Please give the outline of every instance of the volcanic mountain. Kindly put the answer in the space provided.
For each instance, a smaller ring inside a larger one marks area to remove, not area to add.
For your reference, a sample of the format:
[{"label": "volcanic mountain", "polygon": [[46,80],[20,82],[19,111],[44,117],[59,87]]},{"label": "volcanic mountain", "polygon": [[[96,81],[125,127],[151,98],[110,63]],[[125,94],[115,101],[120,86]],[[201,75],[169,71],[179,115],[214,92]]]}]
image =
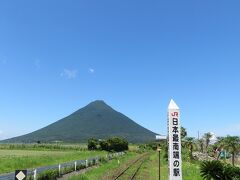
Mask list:
[{"label": "volcanic mountain", "polygon": [[15,143],[20,143],[45,142],[50,142],[59,141],[75,143],[78,142],[86,142],[90,138],[104,139],[115,136],[120,137],[126,138],[130,142],[135,143],[139,143],[151,141],[155,139],[155,133],[141,126],[126,116],[121,113],[116,111],[109,106],[103,101],[97,100],[78,110],[70,115],[47,126],[34,132],[21,136],[5,140],[2,142]]}]

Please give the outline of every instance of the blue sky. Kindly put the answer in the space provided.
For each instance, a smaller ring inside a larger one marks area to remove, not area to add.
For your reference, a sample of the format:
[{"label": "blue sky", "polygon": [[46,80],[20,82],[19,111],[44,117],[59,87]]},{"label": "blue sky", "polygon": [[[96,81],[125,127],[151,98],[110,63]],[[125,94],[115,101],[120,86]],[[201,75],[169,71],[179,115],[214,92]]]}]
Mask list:
[{"label": "blue sky", "polygon": [[141,125],[157,133],[166,134],[167,130],[167,106],[172,97],[181,109],[182,125],[187,128],[189,135],[196,137],[199,130],[201,134],[211,131],[220,136],[228,134],[235,135],[240,135],[239,103],[240,99],[240,35],[240,2],[236,0],[230,1],[207,0],[197,1],[188,0],[176,1],[131,1],[127,0],[115,1],[78,1],[74,0],[68,1],[57,0],[53,1],[10,1],[6,0],[0,2],[0,84],[0,139],[21,135],[36,130],[64,117],[94,100],[101,99],[114,108],[128,116]]}]

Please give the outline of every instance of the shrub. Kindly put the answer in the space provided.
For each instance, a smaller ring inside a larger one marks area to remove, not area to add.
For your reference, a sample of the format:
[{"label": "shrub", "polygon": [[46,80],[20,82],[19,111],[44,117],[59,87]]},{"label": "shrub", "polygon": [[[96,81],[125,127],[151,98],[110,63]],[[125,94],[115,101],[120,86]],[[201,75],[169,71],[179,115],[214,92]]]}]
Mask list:
[{"label": "shrub", "polygon": [[58,170],[48,170],[46,171],[45,171],[39,174],[37,178],[39,180],[55,180],[59,175],[59,174]]},{"label": "shrub", "polygon": [[212,178],[216,180],[220,180],[222,172],[223,172],[223,166],[221,162],[217,161],[205,161],[201,163],[200,168],[200,173],[204,180],[205,179],[210,179]]},{"label": "shrub", "polygon": [[128,150],[128,143],[125,139],[117,137],[114,137],[106,140],[102,140],[100,143],[100,146],[101,150],[112,151],[119,152],[123,151]]},{"label": "shrub", "polygon": [[222,178],[223,179],[229,180],[227,179],[231,180],[235,175],[234,169],[231,165],[227,164],[229,165],[226,165],[223,167]]},{"label": "shrub", "polygon": [[240,178],[240,168],[238,167],[233,166],[229,165],[232,167],[233,175],[234,178],[233,179],[235,178],[237,180],[238,179],[239,180]]},{"label": "shrub", "polygon": [[115,137],[108,139],[109,149],[109,151],[114,151],[119,152],[123,151],[128,150],[128,142],[125,140],[121,138]]},{"label": "shrub", "polygon": [[150,143],[146,145],[148,149],[156,151],[158,146],[158,144],[153,142],[151,143]]},{"label": "shrub", "polygon": [[108,162],[107,158],[103,157],[100,157],[99,162],[102,163],[107,163]]},{"label": "shrub", "polygon": [[88,150],[97,150],[98,141],[96,139],[92,138],[88,140]]},{"label": "shrub", "polygon": [[96,159],[93,159],[91,163],[93,164],[91,165],[96,165],[97,163]]},{"label": "shrub", "polygon": [[231,180],[240,179],[240,168],[232,166],[228,164],[227,165],[223,165],[220,161],[215,161],[215,160],[213,161],[205,161],[201,163],[200,168],[200,173],[204,180],[205,179],[223,180]]},{"label": "shrub", "polygon": [[79,170],[86,168],[86,165],[84,164],[79,164],[81,165],[77,165],[76,169]]},{"label": "shrub", "polygon": [[62,169],[62,174],[67,174],[72,172],[76,169],[75,168],[74,166],[70,167],[66,167]]},{"label": "shrub", "polygon": [[109,151],[109,146],[110,146],[107,140],[101,140],[100,143],[100,149],[102,150]]}]

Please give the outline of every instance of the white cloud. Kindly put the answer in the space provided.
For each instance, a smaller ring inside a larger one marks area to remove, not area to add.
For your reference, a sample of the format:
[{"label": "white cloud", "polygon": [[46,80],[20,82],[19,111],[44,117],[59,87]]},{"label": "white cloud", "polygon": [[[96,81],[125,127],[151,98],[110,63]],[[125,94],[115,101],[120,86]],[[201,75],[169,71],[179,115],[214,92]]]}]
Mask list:
[{"label": "white cloud", "polygon": [[89,68],[89,73],[93,74],[95,71],[93,68]]},{"label": "white cloud", "polygon": [[3,134],[3,131],[0,130],[0,135]]},{"label": "white cloud", "polygon": [[73,79],[77,77],[77,75],[78,71],[76,70],[64,69],[62,73],[59,75],[62,77],[64,77],[68,79]]}]

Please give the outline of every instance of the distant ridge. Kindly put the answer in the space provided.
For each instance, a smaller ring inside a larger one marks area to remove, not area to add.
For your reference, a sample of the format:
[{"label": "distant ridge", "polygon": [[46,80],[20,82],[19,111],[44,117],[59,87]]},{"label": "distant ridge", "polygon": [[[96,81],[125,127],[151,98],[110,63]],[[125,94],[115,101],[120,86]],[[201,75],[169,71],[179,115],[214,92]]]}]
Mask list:
[{"label": "distant ridge", "polygon": [[103,101],[101,100],[97,100],[78,110],[70,115],[47,126],[43,128],[28,134],[21,136],[1,141],[7,143],[31,143],[39,141],[42,142],[48,142],[59,141],[75,143],[80,142],[86,142],[89,138],[93,137],[99,139],[110,138],[108,137],[116,136],[126,138],[129,142],[136,143],[141,143],[151,141],[155,139],[155,133],[139,125],[129,118],[121,113],[117,112]]}]

